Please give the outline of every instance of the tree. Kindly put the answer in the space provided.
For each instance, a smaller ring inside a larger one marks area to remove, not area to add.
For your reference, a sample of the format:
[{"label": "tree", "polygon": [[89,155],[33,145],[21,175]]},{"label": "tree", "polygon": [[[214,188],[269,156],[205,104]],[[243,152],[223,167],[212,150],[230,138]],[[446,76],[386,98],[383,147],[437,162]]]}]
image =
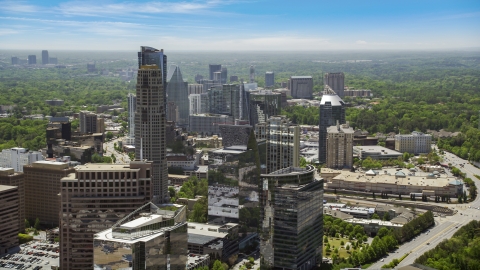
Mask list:
[{"label": "tree", "polygon": [[307,166],[307,162],[305,158],[302,156],[300,157],[300,161],[299,163],[300,167],[305,168]]},{"label": "tree", "polygon": [[213,265],[212,270],[224,270],[223,265],[222,267],[222,262],[219,260],[215,260],[214,264]]},{"label": "tree", "polygon": [[191,214],[191,218],[192,222],[205,223],[207,222],[207,214],[208,208],[207,201],[206,197],[204,197],[200,199],[194,204],[194,208]]},{"label": "tree", "polygon": [[175,196],[176,194],[175,188],[174,187],[170,187],[168,188],[170,199],[171,197],[172,202],[175,202],[176,200]]},{"label": "tree", "polygon": [[380,219],[379,215],[376,213],[374,213],[371,218],[374,219]]},{"label": "tree", "polygon": [[389,221],[390,220],[390,216],[388,211],[386,212],[385,213],[383,217],[383,221]]},{"label": "tree", "polygon": [[410,154],[408,152],[404,152],[402,156],[403,157],[403,161],[408,162],[409,158],[410,158]]},{"label": "tree", "polygon": [[34,225],[34,229],[38,230],[40,227],[40,222],[39,218],[36,218]]},{"label": "tree", "polygon": [[113,139],[114,135],[113,133],[109,131],[109,133],[108,131],[105,135],[107,141],[109,141]]},{"label": "tree", "polygon": [[27,220],[29,219],[25,219],[24,223],[25,225],[25,229],[29,229],[31,226],[29,221]]}]

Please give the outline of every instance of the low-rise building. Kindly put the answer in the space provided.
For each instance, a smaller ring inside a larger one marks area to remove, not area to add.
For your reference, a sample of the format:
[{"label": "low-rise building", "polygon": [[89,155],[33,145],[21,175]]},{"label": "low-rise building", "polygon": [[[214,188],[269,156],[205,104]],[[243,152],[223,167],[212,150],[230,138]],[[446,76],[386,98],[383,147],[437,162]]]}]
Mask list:
[{"label": "low-rise building", "polygon": [[416,154],[414,155],[425,153],[429,153],[431,150],[431,145],[432,135],[428,134],[425,134],[421,132],[414,131],[410,134],[403,134],[395,135],[395,150],[402,153],[406,152]]},{"label": "low-rise building", "polygon": [[360,159],[365,159],[369,157],[376,160],[381,160],[396,159],[404,154],[401,153],[381,146],[375,145],[369,145],[367,146],[354,146],[353,149],[353,154],[357,156]]}]

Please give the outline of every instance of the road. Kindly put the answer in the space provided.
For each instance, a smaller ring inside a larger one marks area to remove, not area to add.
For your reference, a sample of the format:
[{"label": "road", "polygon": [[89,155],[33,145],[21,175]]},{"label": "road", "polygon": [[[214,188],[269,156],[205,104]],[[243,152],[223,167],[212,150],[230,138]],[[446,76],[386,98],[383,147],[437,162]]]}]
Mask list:
[{"label": "road", "polygon": [[[406,253],[411,252],[397,267],[397,268],[412,264],[414,260],[425,252],[433,248],[443,240],[451,238],[456,231],[462,226],[475,219],[480,220],[480,196],[476,196],[478,197],[472,202],[468,204],[452,204],[448,205],[448,207],[458,210],[458,213],[452,216],[442,217],[435,217],[435,226],[431,228],[429,233],[423,233],[410,241],[405,243],[394,253],[389,254],[388,256],[384,258],[384,262],[378,262],[372,265],[369,269],[380,269],[385,264],[390,263],[393,259],[402,257]],[[477,187],[480,187],[480,181],[474,175],[480,175],[480,170],[464,160],[450,153],[444,153],[445,162],[451,163],[458,168],[474,181]],[[465,164],[463,168],[458,165],[460,164]]]},{"label": "road", "polygon": [[104,148],[106,151],[104,154],[104,156],[108,156],[109,158],[113,153],[116,158],[116,164],[125,164],[130,162],[130,158],[129,157],[126,153],[122,153],[118,152],[114,149],[114,143],[117,143],[123,139],[124,138],[117,138],[105,143],[104,144]]}]

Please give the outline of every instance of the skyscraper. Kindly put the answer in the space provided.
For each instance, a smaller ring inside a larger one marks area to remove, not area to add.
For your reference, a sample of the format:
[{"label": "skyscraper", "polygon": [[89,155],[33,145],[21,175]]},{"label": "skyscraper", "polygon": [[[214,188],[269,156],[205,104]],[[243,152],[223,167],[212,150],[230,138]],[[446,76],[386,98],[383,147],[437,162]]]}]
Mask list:
[{"label": "skyscraper", "polygon": [[351,169],[353,166],[353,136],[354,132],[352,128],[349,127],[348,123],[341,125],[337,122],[337,126],[331,126],[327,128],[327,155],[326,164],[328,168],[339,169]]},{"label": "skyscraper", "polygon": [[159,50],[151,47],[141,46],[141,50],[138,54],[139,64],[139,68],[137,77],[136,94],[137,100],[135,118],[135,154],[138,159],[145,159],[152,162],[153,201],[157,203],[168,201],[168,179],[166,153],[166,140],[165,136],[166,116],[166,74],[167,56],[163,53],[163,49]]},{"label": "skyscraper", "polygon": [[35,65],[36,63],[36,55],[28,55],[28,64],[31,65]]},{"label": "skyscraper", "polygon": [[[183,126],[188,124],[189,107],[188,96],[188,83],[184,81],[179,66],[172,65],[168,77],[168,82],[166,90],[167,92],[167,102],[173,102],[178,109],[178,115],[179,115],[177,124]],[[167,111],[167,119],[173,119],[173,117],[169,116]]]},{"label": "skyscraper", "polygon": [[315,168],[309,164],[306,168],[289,167],[266,174],[262,174],[260,178],[262,189],[260,193],[260,222],[259,233],[260,237],[261,269],[300,269],[304,270],[315,269],[322,261],[323,215],[323,180],[315,180]]},{"label": "skyscraper", "polygon": [[268,71],[265,74],[265,87],[273,87],[275,83],[274,78],[274,72]]},{"label": "skyscraper", "polygon": [[296,99],[312,99],[313,97],[313,80],[311,76],[291,76],[289,82],[290,86],[289,88],[291,92],[292,97]]},{"label": "skyscraper", "polygon": [[278,115],[276,116],[272,116],[264,123],[258,123],[255,127],[255,133],[257,141],[266,140],[266,167],[267,173],[269,173],[289,167],[299,167],[300,145],[300,130],[299,126],[291,123],[289,119],[284,116]]},{"label": "skyscraper", "polygon": [[324,76],[324,84],[330,86],[335,93],[340,97],[343,98],[344,96],[344,75],[343,71],[338,73],[326,73]]},{"label": "skyscraper", "polygon": [[221,70],[221,82],[222,84],[226,84],[227,82],[227,78],[228,74],[227,73],[227,69],[226,67],[222,67]]},{"label": "skyscraper", "polygon": [[128,136],[126,137],[125,144],[128,145],[134,145],[135,143],[135,120],[136,102],[136,98],[135,94],[129,93],[127,96],[128,116],[128,126],[129,128],[128,132]]},{"label": "skyscraper", "polygon": [[336,125],[338,120],[340,125],[345,123],[345,104],[341,98],[337,95],[325,94],[327,95],[323,95],[320,104],[320,111],[319,134],[319,159],[318,157],[320,163],[326,163],[327,143],[327,128],[334,125]]},{"label": "skyscraper", "polygon": [[12,56],[11,59],[11,64],[14,65],[18,65],[19,63],[19,58],[15,56]]},{"label": "skyscraper", "polygon": [[42,50],[42,65],[50,64],[49,63],[49,57],[48,50]]},{"label": "skyscraper", "polygon": [[250,125],[254,126],[258,123],[263,123],[267,121],[270,116],[278,115],[280,113],[281,103],[281,93],[272,92],[271,90],[264,90],[257,92],[249,92],[249,107],[249,119]]},{"label": "skyscraper", "polygon": [[254,83],[255,81],[255,68],[252,64],[250,67],[249,79],[250,77],[250,83]]},{"label": "skyscraper", "polygon": [[209,80],[214,80],[214,72],[222,71],[221,70],[221,64],[209,64]]}]

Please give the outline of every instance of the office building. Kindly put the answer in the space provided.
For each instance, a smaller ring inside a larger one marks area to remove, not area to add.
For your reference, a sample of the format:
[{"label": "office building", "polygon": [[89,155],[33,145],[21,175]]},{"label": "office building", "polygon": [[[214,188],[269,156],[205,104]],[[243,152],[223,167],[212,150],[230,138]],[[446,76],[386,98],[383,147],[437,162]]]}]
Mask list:
[{"label": "office building", "polygon": [[11,64],[14,65],[18,65],[19,63],[19,58],[15,56],[12,56],[11,59]]},{"label": "office building", "polygon": [[49,57],[48,50],[42,50],[42,65],[50,64],[49,63]]},{"label": "office building", "polygon": [[60,198],[60,270],[92,269],[94,264],[94,234],[108,229],[115,225],[118,221],[126,217],[140,207],[152,200],[151,191],[152,162],[132,161],[129,165],[121,164],[89,164],[77,166],[72,172],[61,179],[61,185],[60,196],[55,196]]},{"label": "office building", "polygon": [[8,252],[12,248],[18,246],[19,243],[18,238],[18,232],[21,230],[18,226],[19,201],[18,194],[18,188],[14,186],[0,185],[0,218],[1,222],[0,231],[0,256],[2,256]]},{"label": "office building", "polygon": [[275,83],[274,76],[274,72],[268,71],[265,74],[265,87],[274,87]]},{"label": "office building", "polygon": [[6,168],[0,167],[0,185],[13,186],[18,187],[18,223],[18,232],[23,232],[25,222],[25,178],[23,173],[15,172],[13,168]]},{"label": "office building", "polygon": [[69,167],[67,163],[50,161],[37,161],[30,165],[24,166],[25,188],[25,215],[28,220],[35,221],[38,217],[41,224],[44,224],[49,227],[54,227],[59,225],[59,220],[60,202],[58,194],[59,194],[61,185],[60,183],[61,179],[74,171],[74,169]]},{"label": "office building", "polygon": [[238,82],[239,81],[238,76],[234,75],[233,75],[231,76],[230,77],[230,82]]},{"label": "office building", "polygon": [[141,50],[138,54],[139,62],[139,68],[137,77],[136,94],[137,100],[135,118],[135,156],[142,160],[145,159],[152,162],[152,172],[153,194],[154,202],[159,203],[168,201],[168,179],[166,153],[166,92],[165,90],[167,57],[162,50],[158,50],[150,47],[141,46]]},{"label": "office building", "polygon": [[62,106],[64,104],[64,100],[56,99],[52,99],[54,100],[45,100],[45,103],[51,106]]},{"label": "office building", "polygon": [[239,251],[239,237],[238,237],[240,226],[236,223],[228,223],[220,225],[188,222],[188,249],[191,253],[203,255],[206,254],[210,254],[224,262],[228,262],[231,259],[235,259]]},{"label": "office building", "polygon": [[320,112],[319,135],[319,157],[318,159],[320,163],[326,163],[327,153],[327,128],[331,126],[336,125],[337,121],[341,124],[345,124],[345,104],[341,98],[337,95],[324,94],[322,97],[320,104]]},{"label": "office building", "polygon": [[54,65],[58,64],[58,60],[57,57],[49,57],[49,64],[56,64]]},{"label": "office building", "polygon": [[166,121],[173,122],[177,123],[179,120],[179,115],[178,106],[173,102],[167,102],[166,117]]},{"label": "office building", "polygon": [[97,114],[87,111],[80,111],[79,115],[79,119],[80,133],[83,134],[95,133],[99,132],[97,129]]},{"label": "office building", "polygon": [[216,71],[218,72],[214,72],[213,77],[213,81],[219,84],[222,84],[221,79],[222,79],[221,76],[222,76],[221,71]]},{"label": "office building", "polygon": [[260,216],[260,249],[262,268],[269,269],[314,269],[322,262],[323,228],[323,180],[315,180],[315,168],[309,164],[306,168],[299,168],[289,167],[266,174],[261,175],[262,190],[260,194],[261,211]]},{"label": "office building", "polygon": [[209,80],[214,80],[214,73],[217,72],[221,71],[221,64],[209,64]]},{"label": "office building", "polygon": [[255,81],[255,68],[252,64],[250,67],[249,74],[249,81],[250,83],[254,83]]},{"label": "office building", "polygon": [[108,229],[97,233],[94,237],[94,269],[159,269],[182,270],[186,270],[188,250],[187,215],[186,206],[178,205],[155,205],[152,203],[149,203],[137,209]]},{"label": "office building", "polygon": [[189,117],[190,121],[188,130],[191,132],[196,132],[202,135],[220,135],[219,125],[226,125],[224,124],[232,125],[235,123],[234,119],[230,116],[226,115],[214,114],[197,114],[195,115],[190,115]]},{"label": "office building", "polygon": [[242,108],[241,107],[240,89],[240,85],[236,84],[224,84],[222,88],[223,95],[225,104],[224,105],[224,113],[225,113],[231,116],[234,120],[236,119],[240,119],[242,115],[241,113]]},{"label": "office building", "polygon": [[270,90],[261,90],[257,92],[249,92],[246,94],[249,103],[248,107],[249,119],[250,125],[254,126],[258,123],[265,123],[267,119],[272,116],[280,114],[281,108],[281,94]]},{"label": "office building", "polygon": [[353,153],[360,159],[365,159],[369,157],[375,160],[382,160],[395,159],[395,161],[399,157],[403,156],[403,154],[397,151],[392,150],[378,145],[367,145],[363,146],[355,145],[353,148]]},{"label": "office building", "polygon": [[208,113],[208,101],[208,93],[203,93],[201,94],[193,94],[189,95],[188,100],[189,98],[189,115],[197,114],[201,114]]},{"label": "office building", "polygon": [[344,79],[345,77],[343,72],[338,72],[340,73],[326,73],[324,76],[324,86],[328,85],[338,96],[342,98],[345,96],[344,91]]},{"label": "office building", "polygon": [[128,117],[128,125],[129,129],[128,134],[129,137],[134,138],[135,136],[135,122],[136,102],[136,95],[131,93],[129,93],[127,97]]},{"label": "office building", "polygon": [[401,153],[405,153],[405,152],[416,155],[429,153],[431,151],[431,147],[432,135],[428,134],[425,134],[421,132],[414,131],[410,134],[403,134],[395,135],[395,150]]},{"label": "office building", "polygon": [[348,123],[340,125],[337,121],[337,126],[331,126],[327,128],[327,153],[326,164],[328,168],[341,169],[353,169],[353,137],[354,131],[349,125]]},{"label": "office building", "polygon": [[204,89],[202,84],[188,84],[188,93],[189,95],[194,94],[200,94],[204,93]]},{"label": "office building", "polygon": [[[170,109],[167,113],[167,119],[172,119],[176,118],[177,125],[183,126],[188,124],[189,107],[188,96],[188,83],[183,80],[182,74],[178,66],[172,66],[170,73],[168,77],[168,81],[166,90],[167,92],[167,103],[174,103],[178,111],[178,118],[170,115]],[[174,111],[171,112],[174,113]]]},{"label": "office building", "polygon": [[347,89],[349,90],[344,90],[344,93],[345,97],[369,97],[373,96],[371,90],[360,89],[358,90],[353,90]]},{"label": "office building", "polygon": [[0,155],[0,167],[9,168],[13,168],[17,172],[23,172],[23,166],[32,164],[34,162],[44,160],[43,156],[40,152],[36,151],[30,151],[24,148],[15,147],[10,149],[3,149]]},{"label": "office building", "polygon": [[289,167],[299,167],[300,145],[300,129],[298,125],[292,124],[290,120],[284,116],[278,115],[276,116],[272,116],[264,123],[259,123],[255,125],[255,133],[257,141],[266,140],[266,172],[268,173]]},{"label": "office building", "polygon": [[311,76],[291,76],[289,81],[290,85],[289,89],[290,89],[292,97],[295,99],[312,99],[313,97],[313,80]]},{"label": "office building", "polygon": [[36,55],[28,55],[28,64],[31,65],[35,65],[36,63]]},{"label": "office building", "polygon": [[238,146],[243,145],[247,146],[251,133],[253,130],[252,126],[248,125],[220,125],[219,127],[220,133],[221,138],[222,136],[222,143],[223,147]]},{"label": "office building", "polygon": [[227,74],[228,72],[226,67],[222,67],[221,70],[221,82],[222,84],[226,84],[227,82],[228,75]]}]

